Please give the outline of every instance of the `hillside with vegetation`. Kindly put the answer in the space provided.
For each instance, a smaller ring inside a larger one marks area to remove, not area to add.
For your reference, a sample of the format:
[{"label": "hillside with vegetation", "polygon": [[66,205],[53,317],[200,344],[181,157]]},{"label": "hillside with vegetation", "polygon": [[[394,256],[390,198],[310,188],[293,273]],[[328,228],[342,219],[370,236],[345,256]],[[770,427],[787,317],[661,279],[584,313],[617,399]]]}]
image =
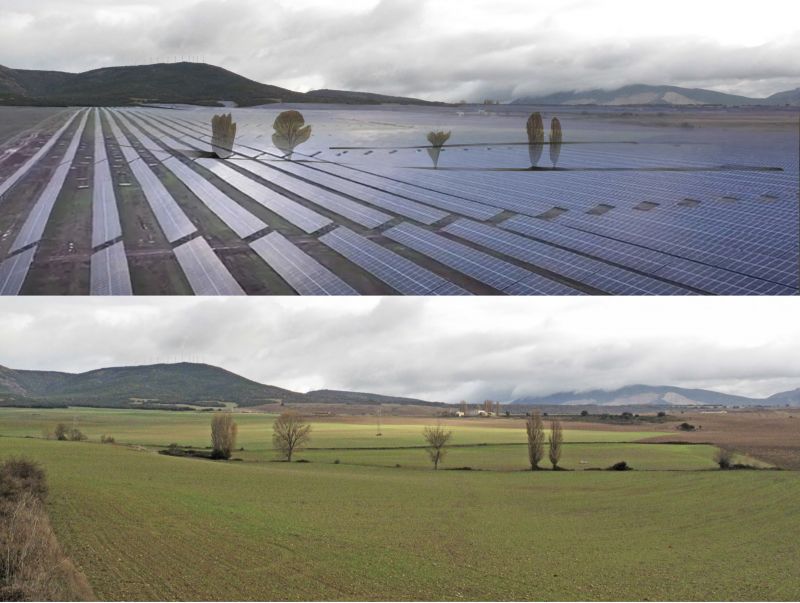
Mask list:
[{"label": "hillside with vegetation", "polygon": [[304,93],[257,82],[220,67],[201,63],[181,62],[134,66],[109,67],[80,73],[13,69],[0,65],[0,104],[16,105],[71,106],[121,106],[151,103],[208,105],[216,106],[224,102],[232,102],[240,106],[255,106],[280,102],[368,104],[396,103],[405,104],[433,104],[419,99],[388,96],[370,93],[329,90],[320,90]]}]

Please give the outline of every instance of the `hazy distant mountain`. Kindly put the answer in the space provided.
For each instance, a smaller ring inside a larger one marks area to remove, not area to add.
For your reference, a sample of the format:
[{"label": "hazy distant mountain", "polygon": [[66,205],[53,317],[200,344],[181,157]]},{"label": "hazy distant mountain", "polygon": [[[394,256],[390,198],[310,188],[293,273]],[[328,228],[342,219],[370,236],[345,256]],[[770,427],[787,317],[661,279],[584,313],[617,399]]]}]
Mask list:
[{"label": "hazy distant mountain", "polygon": [[203,364],[180,363],[106,368],[78,374],[58,372],[17,370],[0,367],[0,406],[21,405],[61,406],[135,407],[140,406],[152,407],[188,404],[213,407],[223,401],[246,407],[279,402],[292,403],[373,404],[378,403],[436,405],[434,403],[408,398],[375,395],[365,393],[322,390],[305,394],[258,383],[221,368]]},{"label": "hazy distant mountain", "polygon": [[511,104],[540,105],[597,105],[614,106],[637,105],[722,105],[726,106],[745,105],[773,105],[800,104],[800,89],[775,94],[767,98],[759,99],[696,88],[687,88],[672,86],[632,85],[612,90],[597,90],[562,92],[537,97],[529,96],[514,100]]},{"label": "hazy distant mountain", "polygon": [[767,398],[768,403],[775,405],[782,406],[787,404],[792,405],[800,405],[800,388],[793,390],[777,393]]},{"label": "hazy distant mountain", "polygon": [[347,404],[409,404],[430,406],[434,405],[439,406],[444,406],[444,403],[431,402],[418,399],[382,395],[366,393],[331,390],[317,390],[306,393],[304,399],[307,402]]},{"label": "hazy distant mountain", "polygon": [[[141,366],[105,368],[78,374],[60,372],[16,370],[0,366],[0,406],[35,406],[166,407],[183,404],[203,406],[216,406],[223,401],[249,407],[280,402],[295,404],[377,404],[445,406],[440,402],[351,391],[323,390],[300,393],[250,380],[224,369],[204,364],[179,363]],[[614,407],[719,405],[744,407],[762,405],[800,404],[800,389],[776,394],[764,400],[720,393],[709,390],[662,386],[632,385],[614,390],[594,390],[582,392],[564,392],[543,396],[530,396],[510,401],[514,406],[599,406]]]},{"label": "hazy distant mountain", "polygon": [[632,385],[613,390],[593,390],[581,392],[562,392],[544,396],[531,396],[514,400],[513,404],[528,405],[576,405],[619,406],[680,406],[703,405],[741,406],[770,405],[774,403],[769,399],[759,399],[721,393],[703,389],[694,389],[666,386]]},{"label": "hazy distant mountain", "polygon": [[407,105],[411,104],[418,105],[443,105],[444,103],[404,97],[391,96],[372,93],[323,89],[311,91],[305,94],[305,99],[310,102],[335,103],[364,104],[396,104]]},{"label": "hazy distant mountain", "polygon": [[778,106],[790,105],[795,106],[800,105],[800,88],[777,93],[772,95],[766,99],[770,104]]},{"label": "hazy distant mountain", "polygon": [[374,104],[386,103],[429,104],[425,101],[357,92],[322,90],[306,94],[254,81],[219,67],[200,63],[181,62],[104,68],[76,74],[50,71],[18,70],[0,66],[0,104],[47,105],[61,106],[68,105],[100,106],[109,105],[128,105],[142,103],[184,103],[216,106],[221,101],[232,101],[241,106],[251,106],[279,102],[320,102]]}]

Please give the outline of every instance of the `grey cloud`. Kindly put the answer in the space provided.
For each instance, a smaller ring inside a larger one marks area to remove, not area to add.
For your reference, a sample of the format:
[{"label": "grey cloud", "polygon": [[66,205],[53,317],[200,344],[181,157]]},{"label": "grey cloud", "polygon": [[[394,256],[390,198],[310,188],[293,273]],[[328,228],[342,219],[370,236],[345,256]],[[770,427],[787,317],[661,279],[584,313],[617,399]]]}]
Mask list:
[{"label": "grey cloud", "polygon": [[[421,397],[451,402],[489,398],[507,400],[526,395],[595,388],[611,388],[637,383],[709,387],[733,393],[762,396],[800,385],[800,325],[784,320],[793,309],[782,300],[727,299],[723,308],[716,300],[545,300],[371,299],[317,300],[227,299],[77,300],[55,298],[0,301],[0,364],[17,368],[81,371],[104,366],[187,360],[219,365],[259,381],[304,391],[322,387]],[[736,322],[738,336],[731,338],[731,324]],[[750,317],[746,324],[740,324],[740,316]]]},{"label": "grey cloud", "polygon": [[[301,88],[320,87],[357,89],[446,100],[496,98],[507,100],[517,96],[576,89],[609,88],[634,83],[660,83],[713,87],[725,91],[764,95],[800,84],[800,64],[787,58],[800,54],[798,36],[779,36],[758,46],[732,45],[689,36],[588,39],[572,33],[554,15],[568,15],[593,3],[570,3],[557,7],[534,3],[468,3],[485,11],[487,24],[455,29],[449,20],[434,17],[432,0],[383,0],[370,7],[338,7],[331,5],[299,8],[278,0],[177,0],[171,3],[85,0],[67,3],[50,0],[30,0],[13,11],[33,20],[26,28],[16,28],[12,19],[0,19],[0,56],[11,67],[81,70],[110,65],[148,62],[155,57],[205,56],[207,60],[267,83]],[[525,30],[515,28],[513,7],[518,11],[527,6]],[[97,10],[116,18],[99,21]],[[500,16],[505,7],[511,16],[505,22]],[[452,4],[455,23],[458,8]]]}]

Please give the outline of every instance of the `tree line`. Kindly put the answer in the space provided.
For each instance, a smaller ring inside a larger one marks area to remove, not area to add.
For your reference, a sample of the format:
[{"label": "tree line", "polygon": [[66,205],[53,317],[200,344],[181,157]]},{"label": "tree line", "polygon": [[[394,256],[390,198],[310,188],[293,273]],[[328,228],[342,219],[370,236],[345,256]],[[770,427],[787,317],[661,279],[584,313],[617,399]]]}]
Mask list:
[{"label": "tree line", "polygon": [[[283,459],[290,463],[295,452],[304,448],[310,440],[311,426],[297,413],[293,411],[288,411],[283,413],[274,421],[272,438],[273,446],[280,454]],[[230,460],[233,451],[235,451],[238,428],[230,411],[214,413],[211,423],[212,458]]]},{"label": "tree line", "polygon": [[[563,436],[563,430],[560,420],[551,420],[549,436],[546,437],[544,425],[541,415],[537,409],[526,419],[527,449],[531,471],[543,469],[539,466],[545,455],[545,445],[547,445],[547,454],[553,470],[561,470],[559,464],[562,452]],[[426,427],[423,431],[423,436],[427,444],[427,451],[435,469],[437,469],[447,453],[447,447],[452,437],[452,431],[445,431],[440,423],[433,427]]]}]

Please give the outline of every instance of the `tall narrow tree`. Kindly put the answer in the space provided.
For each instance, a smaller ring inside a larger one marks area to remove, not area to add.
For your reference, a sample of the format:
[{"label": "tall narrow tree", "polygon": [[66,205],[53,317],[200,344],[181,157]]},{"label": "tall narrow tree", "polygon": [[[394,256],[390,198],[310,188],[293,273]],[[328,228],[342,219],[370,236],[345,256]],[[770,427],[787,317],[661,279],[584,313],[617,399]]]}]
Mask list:
[{"label": "tall narrow tree", "polygon": [[238,429],[231,412],[227,411],[213,414],[211,426],[212,454],[214,458],[229,459],[233,450],[235,447]]},{"label": "tall narrow tree", "polygon": [[550,142],[549,149],[551,162],[554,168],[556,167],[559,159],[563,140],[561,125],[559,119],[554,117],[551,122]]},{"label": "tall narrow tree", "polygon": [[537,167],[542,155],[545,140],[544,135],[544,126],[541,113],[536,112],[531,114],[527,122],[526,127],[529,145],[529,155],[531,163],[531,167]]},{"label": "tall narrow tree", "polygon": [[551,427],[549,439],[549,459],[554,470],[559,469],[558,464],[561,457],[563,437],[563,433],[561,423],[558,419],[551,422]]},{"label": "tall narrow tree", "polygon": [[214,115],[212,121],[212,150],[220,159],[227,159],[233,155],[233,147],[237,131],[237,125],[232,120],[232,114]]},{"label": "tall narrow tree", "polygon": [[544,449],[545,437],[542,419],[538,410],[534,410],[528,418],[526,422],[526,426],[528,450],[529,462],[532,470],[536,470],[540,469],[539,464],[544,457]]}]

